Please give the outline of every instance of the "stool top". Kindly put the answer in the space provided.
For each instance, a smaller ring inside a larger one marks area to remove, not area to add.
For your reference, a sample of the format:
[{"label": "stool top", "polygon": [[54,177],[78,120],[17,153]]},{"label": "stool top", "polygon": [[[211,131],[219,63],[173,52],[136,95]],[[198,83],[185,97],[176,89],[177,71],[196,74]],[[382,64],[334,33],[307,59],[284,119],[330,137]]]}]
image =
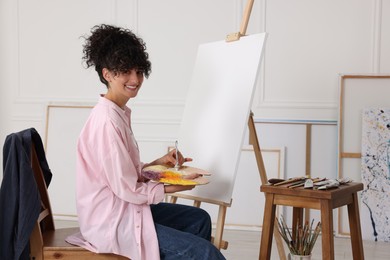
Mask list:
[{"label": "stool top", "polygon": [[326,190],[310,189],[304,189],[303,187],[291,188],[287,187],[287,185],[282,185],[276,186],[269,184],[261,185],[260,191],[267,193],[279,194],[284,195],[305,197],[309,197],[321,199],[327,199],[331,200],[335,198],[340,198],[340,196],[345,196],[363,190],[363,183],[355,182],[351,182],[349,183],[343,184],[336,188]]}]

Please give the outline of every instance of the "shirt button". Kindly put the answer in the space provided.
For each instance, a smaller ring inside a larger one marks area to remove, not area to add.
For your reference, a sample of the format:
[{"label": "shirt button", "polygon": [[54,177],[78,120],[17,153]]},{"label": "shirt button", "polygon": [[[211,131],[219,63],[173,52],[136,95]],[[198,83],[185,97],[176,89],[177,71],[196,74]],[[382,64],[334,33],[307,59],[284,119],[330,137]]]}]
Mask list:
[{"label": "shirt button", "polygon": [[138,215],[140,212],[141,211],[137,211]]},{"label": "shirt button", "polygon": [[139,228],[141,226],[137,225],[136,228]]}]

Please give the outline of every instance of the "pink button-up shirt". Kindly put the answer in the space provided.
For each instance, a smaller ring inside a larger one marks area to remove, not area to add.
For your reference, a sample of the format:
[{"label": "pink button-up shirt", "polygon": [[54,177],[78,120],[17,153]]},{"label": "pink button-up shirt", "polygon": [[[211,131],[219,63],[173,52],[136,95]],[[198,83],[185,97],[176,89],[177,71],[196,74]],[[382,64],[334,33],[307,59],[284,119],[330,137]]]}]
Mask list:
[{"label": "pink button-up shirt", "polygon": [[91,113],[80,135],[77,148],[77,210],[81,234],[85,241],[80,245],[94,252],[119,254],[134,259],[159,259],[159,247],[149,204],[160,203],[164,198],[164,188],[162,184],[151,182],[142,182],[140,173],[143,165],[140,160],[139,150],[131,129],[130,120],[131,110],[127,107],[123,110],[108,99],[101,97]]}]

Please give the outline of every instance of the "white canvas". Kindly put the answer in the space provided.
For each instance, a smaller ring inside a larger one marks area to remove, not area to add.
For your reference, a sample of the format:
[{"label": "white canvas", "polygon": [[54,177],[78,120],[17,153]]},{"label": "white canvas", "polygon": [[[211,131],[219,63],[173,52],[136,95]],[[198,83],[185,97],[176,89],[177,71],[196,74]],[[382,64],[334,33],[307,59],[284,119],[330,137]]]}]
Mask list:
[{"label": "white canvas", "polygon": [[220,41],[200,45],[192,78],[187,98],[179,135],[179,148],[185,155],[194,158],[193,166],[205,169],[211,172],[210,183],[204,186],[200,186],[187,193],[199,197],[229,203],[231,199],[242,145],[246,129],[254,91],[261,61],[266,33],[242,37],[239,41],[231,42]]},{"label": "white canvas", "polygon": [[362,181],[364,184],[364,189],[361,194],[362,209],[361,211],[362,233],[363,239],[390,242],[390,160],[390,108],[363,109],[362,138]]}]

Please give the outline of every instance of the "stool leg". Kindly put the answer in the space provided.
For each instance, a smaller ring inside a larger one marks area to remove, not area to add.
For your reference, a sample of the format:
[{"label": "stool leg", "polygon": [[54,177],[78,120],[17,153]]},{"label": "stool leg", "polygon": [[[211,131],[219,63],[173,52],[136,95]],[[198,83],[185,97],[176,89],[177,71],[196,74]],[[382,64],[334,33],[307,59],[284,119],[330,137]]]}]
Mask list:
[{"label": "stool leg", "polygon": [[263,222],[261,240],[260,249],[259,260],[269,260],[271,255],[272,244],[273,232],[274,228],[275,218],[276,205],[274,205],[274,194],[270,193],[265,193],[265,202]]},{"label": "stool leg", "polygon": [[348,213],[350,230],[351,242],[352,246],[353,258],[355,260],[363,260],[364,258],[364,253],[362,239],[360,221],[357,193],[353,193],[352,196],[352,203],[348,205]]},{"label": "stool leg", "polygon": [[334,247],[333,226],[333,209],[331,205],[331,201],[323,199],[322,201],[321,199],[321,214],[322,236],[322,250],[323,260],[334,260]]}]

